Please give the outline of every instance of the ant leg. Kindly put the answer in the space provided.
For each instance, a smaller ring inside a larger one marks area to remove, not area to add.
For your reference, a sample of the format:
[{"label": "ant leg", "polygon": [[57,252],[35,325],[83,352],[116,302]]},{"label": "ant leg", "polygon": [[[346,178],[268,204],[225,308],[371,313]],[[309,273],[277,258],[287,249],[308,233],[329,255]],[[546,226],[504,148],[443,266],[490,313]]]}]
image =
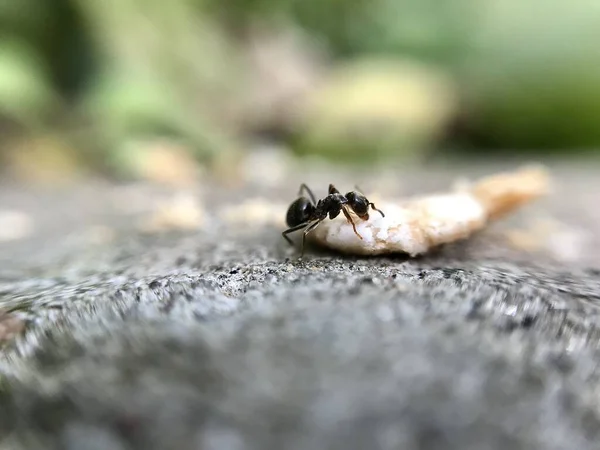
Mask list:
[{"label": "ant leg", "polygon": [[288,234],[295,231],[299,230],[307,226],[308,222],[306,222],[299,225],[290,228],[282,232],[282,236],[287,240],[290,245],[293,245],[293,243],[289,237],[286,235]]},{"label": "ant leg", "polygon": [[302,245],[300,258],[302,258],[304,254],[305,244],[306,237],[309,232],[313,230],[320,224],[321,220],[316,220],[318,221],[314,222],[305,229],[303,233]]},{"label": "ant leg", "polygon": [[349,223],[351,223],[354,231],[357,236],[362,240],[363,239],[361,235],[357,232],[355,224],[347,210],[346,207],[343,207],[342,210],[345,216]]},{"label": "ant leg", "polygon": [[382,216],[383,217],[385,217],[384,213],[381,210],[377,209],[373,203],[369,203],[369,204],[372,208],[374,210],[379,212]]},{"label": "ant leg", "polygon": [[316,199],[311,189],[304,183],[302,183],[300,187],[298,195],[300,196],[304,190],[305,191],[309,194],[309,196],[310,198],[313,203],[313,204],[317,204]]},{"label": "ant leg", "polygon": [[331,194],[339,194],[339,192],[336,187],[332,184],[329,185],[328,193]]}]

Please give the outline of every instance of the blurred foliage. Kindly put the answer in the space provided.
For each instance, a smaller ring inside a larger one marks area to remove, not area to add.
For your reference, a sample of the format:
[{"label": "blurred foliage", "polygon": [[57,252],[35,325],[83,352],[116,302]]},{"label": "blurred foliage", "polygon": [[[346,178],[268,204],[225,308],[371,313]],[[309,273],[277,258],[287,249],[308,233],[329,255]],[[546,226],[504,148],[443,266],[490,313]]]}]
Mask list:
[{"label": "blurred foliage", "polygon": [[482,145],[497,147],[554,149],[599,147],[600,142],[600,129],[597,125],[600,115],[600,49],[597,44],[600,40],[600,9],[596,3],[588,0],[568,2],[557,0],[530,0],[526,2],[515,0],[505,0],[501,2],[485,2],[480,12],[476,29],[462,70],[465,94],[472,112],[471,125],[480,136]]},{"label": "blurred foliage", "polygon": [[[62,145],[70,155],[76,147],[89,163],[105,165],[112,172],[134,177],[157,172],[144,163],[144,155],[157,155],[156,142],[164,142],[169,155],[186,153],[173,166],[184,167],[192,160],[228,169],[257,132],[266,130],[273,136],[281,136],[301,154],[319,154],[343,161],[410,156],[431,148],[447,148],[457,144],[478,149],[511,148],[516,151],[585,148],[594,149],[600,145],[600,48],[600,10],[594,0],[446,0],[213,0],[0,0],[0,124],[6,132],[0,146],[9,161],[24,161],[13,152],[22,152],[28,135],[34,143],[53,141],[52,152]],[[294,30],[303,45],[286,47],[285,30]],[[276,52],[265,43],[264,35],[281,45]]]},{"label": "blurred foliage", "polygon": [[259,21],[292,22],[307,30],[312,36],[326,42],[336,57],[351,57],[367,53],[388,53],[429,58],[440,60],[452,60],[463,50],[470,30],[469,15],[473,14],[478,2],[471,0],[456,0],[441,2],[434,0],[288,0],[232,0],[225,2],[210,0],[210,5],[226,23],[232,23],[239,27],[249,22]]},{"label": "blurred foliage", "polygon": [[326,78],[321,86],[309,94],[299,127],[297,149],[305,153],[328,154],[340,160],[364,163],[371,161],[388,159],[393,156],[412,157],[418,156],[424,148],[432,146],[441,136],[456,109],[455,88],[450,79],[442,72],[431,66],[410,61],[392,61],[388,59],[356,59],[351,63],[341,64]]},{"label": "blurred foliage", "polygon": [[0,110],[1,114],[29,127],[39,126],[46,120],[53,111],[57,100],[44,65],[40,62],[34,49],[22,42],[6,39],[0,42]]},{"label": "blurred foliage", "polygon": [[196,2],[184,0],[170,3],[168,7],[160,0],[109,0],[102,2],[77,0],[81,13],[86,18],[102,56],[102,70],[96,74],[84,99],[84,111],[90,115],[98,128],[98,138],[105,141],[120,169],[136,171],[136,166],[122,164],[126,161],[135,162],[138,158],[118,155],[140,146],[130,146],[131,141],[146,140],[153,136],[167,136],[183,140],[200,159],[205,161],[223,149],[234,147],[232,134],[236,128],[236,118],[227,112],[232,109],[241,70],[236,69],[236,49],[228,42],[228,38],[218,26],[198,12]]}]

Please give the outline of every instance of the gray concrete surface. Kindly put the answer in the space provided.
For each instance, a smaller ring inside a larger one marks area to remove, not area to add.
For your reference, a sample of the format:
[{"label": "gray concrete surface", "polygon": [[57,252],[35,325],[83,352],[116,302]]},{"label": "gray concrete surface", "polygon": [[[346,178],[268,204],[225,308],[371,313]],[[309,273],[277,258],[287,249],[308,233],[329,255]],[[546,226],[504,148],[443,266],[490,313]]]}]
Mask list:
[{"label": "gray concrete surface", "polygon": [[[351,258],[316,250],[298,262],[274,225],[228,225],[211,216],[210,225],[199,231],[142,235],[133,228],[135,214],[116,212],[110,200],[111,185],[92,183],[60,193],[4,187],[0,195],[3,207],[17,207],[34,217],[37,232],[26,240],[2,244],[0,258],[0,333],[4,322],[5,339],[0,339],[0,432],[5,448],[116,449],[555,449],[600,449],[599,353],[600,257],[600,213],[596,208],[600,184],[597,168],[554,168],[559,187],[554,195],[465,242],[449,245],[425,257]],[[505,236],[506,229],[526,226],[536,216],[551,217],[586,237],[578,244],[560,244],[531,251],[510,245]],[[278,189],[256,185],[232,190],[205,184],[201,194],[211,211],[253,195],[264,195],[278,202],[294,196],[301,176],[296,174]],[[398,175],[398,191],[420,192],[444,186],[461,172],[429,170]],[[314,184],[368,182],[369,177],[315,172],[307,180]],[[84,238],[86,229],[102,223],[118,231],[112,242],[92,244]],[[9,325],[15,328],[16,338],[6,338]],[[569,251],[568,259],[561,258],[561,245]],[[149,188],[142,188],[147,196],[158,195]]]}]

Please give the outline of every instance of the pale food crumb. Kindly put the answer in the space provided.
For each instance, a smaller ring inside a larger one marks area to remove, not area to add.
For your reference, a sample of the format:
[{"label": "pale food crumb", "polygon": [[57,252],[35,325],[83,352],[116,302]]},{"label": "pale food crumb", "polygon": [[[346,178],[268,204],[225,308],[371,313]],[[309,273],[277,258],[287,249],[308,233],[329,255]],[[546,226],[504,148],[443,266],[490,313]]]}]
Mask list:
[{"label": "pale food crumb", "polygon": [[320,245],[346,253],[369,255],[389,253],[406,253],[412,256],[420,255],[439,245],[467,238],[475,232],[482,229],[490,222],[547,193],[549,186],[549,179],[545,171],[538,167],[527,167],[518,171],[491,176],[469,185],[463,182],[456,188],[447,193],[437,194],[395,202],[380,202],[376,204],[385,214],[384,218],[375,211],[371,211],[369,221],[364,221],[353,215],[361,240],[354,232],[351,224],[341,215],[335,219],[323,221],[307,238]]}]

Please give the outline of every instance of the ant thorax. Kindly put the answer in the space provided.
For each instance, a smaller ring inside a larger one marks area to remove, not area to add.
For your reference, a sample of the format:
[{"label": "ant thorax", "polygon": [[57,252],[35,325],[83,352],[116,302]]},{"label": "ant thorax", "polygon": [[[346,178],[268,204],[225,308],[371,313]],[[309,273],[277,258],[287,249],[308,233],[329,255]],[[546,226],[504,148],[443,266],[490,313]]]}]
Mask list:
[{"label": "ant thorax", "polygon": [[316,209],[320,219],[325,219],[328,215],[331,220],[339,215],[344,205],[348,203],[347,199],[343,195],[339,194],[330,194],[323,199],[319,201]]}]

